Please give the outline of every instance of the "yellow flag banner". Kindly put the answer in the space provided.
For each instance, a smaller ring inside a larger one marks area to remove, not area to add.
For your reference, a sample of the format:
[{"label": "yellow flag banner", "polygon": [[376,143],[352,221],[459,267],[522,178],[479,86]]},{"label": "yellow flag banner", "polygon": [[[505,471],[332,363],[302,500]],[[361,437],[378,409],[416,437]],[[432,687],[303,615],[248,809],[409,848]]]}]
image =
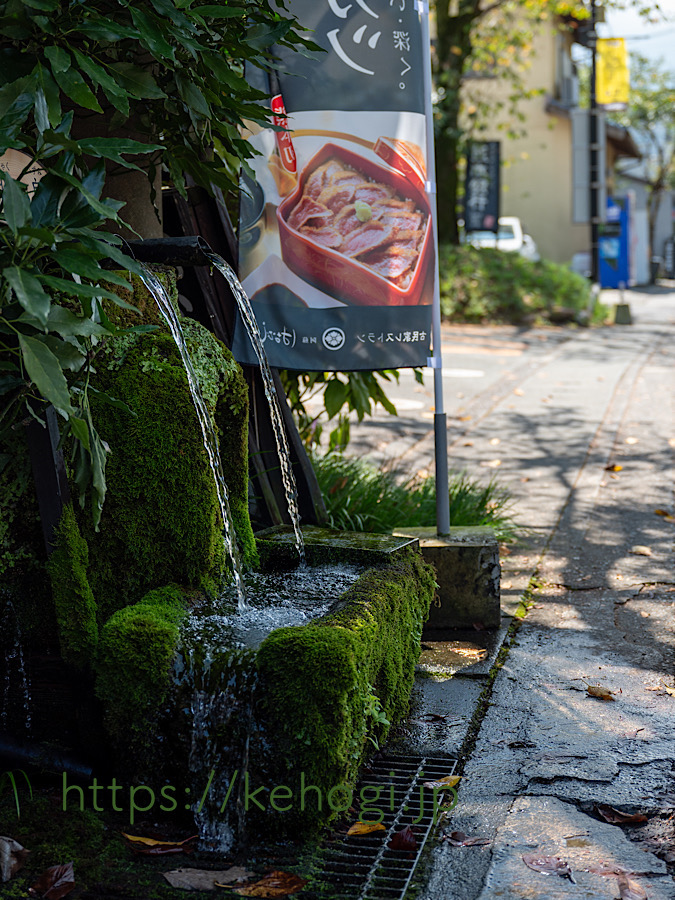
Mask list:
[{"label": "yellow flag banner", "polygon": [[613,109],[623,108],[629,104],[629,80],[627,52],[624,38],[606,38],[597,40],[596,61],[596,96],[598,104]]}]

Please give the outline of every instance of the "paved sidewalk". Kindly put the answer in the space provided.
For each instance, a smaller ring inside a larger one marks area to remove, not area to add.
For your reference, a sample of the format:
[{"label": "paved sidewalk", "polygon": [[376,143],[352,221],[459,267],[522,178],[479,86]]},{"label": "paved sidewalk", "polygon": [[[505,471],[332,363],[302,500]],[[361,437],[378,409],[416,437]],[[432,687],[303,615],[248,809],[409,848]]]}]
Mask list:
[{"label": "paved sidewalk", "polygon": [[[494,898],[616,898],[621,867],[636,884],[621,887],[623,897],[675,898],[674,869],[663,857],[670,851],[675,860],[675,692],[673,679],[675,656],[675,521],[655,510],[675,514],[673,455],[675,448],[675,294],[659,289],[651,293],[626,292],[634,317],[633,326],[527,334],[492,331],[496,356],[514,342],[539,344],[497,370],[488,387],[462,398],[450,397],[452,460],[473,474],[496,472],[515,497],[517,518],[531,529],[528,546],[503,558],[503,610],[511,614],[535,573],[539,583],[532,608],[517,632],[503,668],[498,672],[475,747],[466,762],[457,808],[447,828],[491,840],[488,846],[457,848],[439,841],[428,855],[420,896],[427,900],[465,900]],[[413,723],[399,740],[408,749],[451,753],[460,747],[487,680],[492,658],[453,668],[452,660],[471,653],[472,637],[466,634],[440,680],[419,679],[416,709],[448,717],[425,726]],[[432,436],[408,434],[400,421],[391,430],[400,442],[398,460],[420,468],[431,465]],[[531,870],[521,858],[527,854],[565,859],[575,880]],[[595,809],[598,804],[646,814],[648,822],[622,825],[605,823]],[[384,431],[379,425],[354,430],[361,452],[377,452]],[[612,699],[602,700],[588,695],[588,684],[608,690]],[[456,415],[458,399],[464,404],[462,416]]]}]

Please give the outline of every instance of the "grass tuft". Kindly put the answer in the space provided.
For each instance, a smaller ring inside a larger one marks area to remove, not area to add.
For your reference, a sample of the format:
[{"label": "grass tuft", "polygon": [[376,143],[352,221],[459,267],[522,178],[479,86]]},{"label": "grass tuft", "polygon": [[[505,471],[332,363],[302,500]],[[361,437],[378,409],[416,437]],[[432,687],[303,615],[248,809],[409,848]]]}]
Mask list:
[{"label": "grass tuft", "polygon": [[[381,469],[364,459],[351,458],[338,453],[328,453],[324,455],[315,455],[312,460],[327,509],[331,526],[340,530],[385,533],[400,527],[433,527],[436,523],[435,479],[415,476],[402,482],[395,472]],[[465,473],[450,473],[450,521],[453,526],[468,526],[487,525],[493,527],[499,541],[512,541],[516,539],[518,529],[511,512],[511,501],[509,493],[493,479],[483,485]]]}]

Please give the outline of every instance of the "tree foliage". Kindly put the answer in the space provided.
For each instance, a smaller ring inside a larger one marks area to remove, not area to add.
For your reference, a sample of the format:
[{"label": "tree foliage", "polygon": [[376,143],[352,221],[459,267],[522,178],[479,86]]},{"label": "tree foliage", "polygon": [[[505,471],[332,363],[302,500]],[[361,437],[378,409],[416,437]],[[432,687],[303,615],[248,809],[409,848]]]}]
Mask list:
[{"label": "tree foliage", "polygon": [[[118,331],[105,313],[104,301],[127,306],[111,289],[130,287],[124,278],[102,268],[110,262],[132,271],[138,268],[120,251],[120,238],[100,232],[103,225],[111,231],[122,226],[122,204],[106,197],[106,166],[132,170],[144,167],[151,177],[156,166],[165,165],[175,186],[184,192],[186,173],[203,186],[236,187],[239,163],[253,152],[237,131],[243,119],[267,122],[262,96],[243,80],[244,61],[264,64],[274,43],[303,49],[313,46],[297,32],[283,2],[231,0],[221,6],[197,0],[90,0],[5,0],[0,3],[0,156],[10,149],[24,154],[25,166],[18,178],[1,172],[0,251],[0,428],[9,428],[29,416],[40,416],[44,402],[53,404],[75,441],[75,478],[82,491],[91,486],[94,521],[98,521],[105,493],[105,461],[109,449],[98,436],[91,414],[89,378],[100,342]],[[44,173],[41,179],[29,175],[38,167]]]},{"label": "tree foliage", "polygon": [[[554,18],[565,28],[589,17],[589,3],[581,0],[435,0],[436,36],[434,65],[437,97],[435,114],[436,162],[439,203],[439,234],[442,242],[458,243],[457,211],[459,188],[458,172],[467,139],[478,134],[505,104],[511,120],[511,132],[523,133],[527,126],[519,107],[520,101],[536,93],[537,89],[526,89],[524,75],[527,69],[536,31]],[[502,94],[492,102],[470,100],[466,104],[462,89],[470,80],[486,78],[505,80],[509,86],[505,101]],[[602,6],[620,8],[630,5],[643,13],[658,9],[658,4],[644,1],[608,0]]]},{"label": "tree foliage", "polygon": [[[666,192],[675,186],[675,74],[659,62],[654,62],[639,54],[632,53],[630,59],[630,101],[627,109],[617,117],[621,124],[631,128],[643,154],[643,160],[639,163],[641,176],[647,179],[649,196],[648,217],[650,246],[655,253],[654,236],[657,217],[661,201]],[[637,164],[632,161],[628,166],[632,167]]]}]

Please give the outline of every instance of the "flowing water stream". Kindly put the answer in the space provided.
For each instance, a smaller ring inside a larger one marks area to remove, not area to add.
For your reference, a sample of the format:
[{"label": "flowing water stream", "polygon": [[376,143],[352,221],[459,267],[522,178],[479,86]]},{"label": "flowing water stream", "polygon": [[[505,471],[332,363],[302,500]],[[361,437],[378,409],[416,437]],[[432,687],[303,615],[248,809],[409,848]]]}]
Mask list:
[{"label": "flowing water stream", "polygon": [[244,611],[247,607],[242,570],[230,508],[227,488],[224,476],[217,438],[186,343],[178,315],[165,288],[149,268],[143,267],[141,277],[148,290],[152,295],[171,332],[186,371],[189,387],[201,429],[204,445],[213,475],[224,528],[223,537],[227,552],[232,562],[234,582],[240,611]]},{"label": "flowing water stream", "polygon": [[205,252],[205,255],[225,278],[233,294],[259,363],[266,397],[268,401],[279,460],[287,505],[295,536],[295,543],[301,565],[305,562],[304,542],[300,524],[297,488],[292,469],[290,453],[278,398],[261,336],[250,301],[234,271],[224,259],[215,253]]}]

